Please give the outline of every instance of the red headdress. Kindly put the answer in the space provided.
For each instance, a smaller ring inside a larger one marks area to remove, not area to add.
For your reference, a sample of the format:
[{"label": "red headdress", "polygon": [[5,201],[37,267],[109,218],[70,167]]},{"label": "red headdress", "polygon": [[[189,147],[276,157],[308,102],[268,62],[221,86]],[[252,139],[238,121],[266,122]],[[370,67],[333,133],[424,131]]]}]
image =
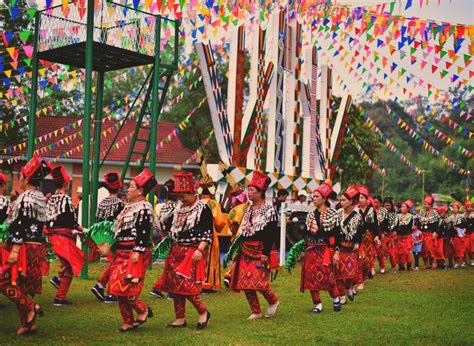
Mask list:
[{"label": "red headdress", "polygon": [[248,186],[253,186],[262,191],[266,190],[270,184],[271,180],[267,175],[260,171],[254,171],[252,177],[252,179]]},{"label": "red headdress", "polygon": [[414,206],[414,202],[411,200],[409,199],[404,202],[404,204],[408,207],[406,208],[410,209]]},{"label": "red headdress", "polygon": [[0,173],[0,183],[7,184],[8,180],[8,176],[2,173]]},{"label": "red headdress", "polygon": [[142,172],[138,175],[132,179],[136,184],[139,188],[141,188],[145,187],[149,184],[151,184],[151,188],[152,187],[157,184],[157,183],[154,177],[148,168],[144,168]]},{"label": "red headdress", "polygon": [[113,190],[119,190],[121,189],[123,185],[121,179],[120,180],[120,175],[116,172],[111,172],[104,175],[104,177],[105,185],[109,188]]},{"label": "red headdress", "polygon": [[314,190],[317,191],[319,193],[326,199],[333,193],[333,189],[330,182],[325,182],[327,181],[323,182]]},{"label": "red headdress", "polygon": [[176,193],[194,193],[194,190],[193,177],[192,173],[175,173],[173,174],[174,180],[174,188],[173,192]]},{"label": "red headdress", "polygon": [[369,196],[369,190],[367,186],[363,185],[359,185],[358,188],[360,194],[366,196],[364,197],[369,198],[370,194]]},{"label": "red headdress", "polygon": [[424,199],[424,202],[429,204],[432,205],[433,205],[434,199],[431,195],[427,195]]},{"label": "red headdress", "polygon": [[35,153],[32,158],[26,165],[21,168],[21,171],[27,180],[31,180],[32,178],[36,178],[36,175],[38,175],[37,179],[38,178],[42,179],[51,172],[53,167],[50,163],[44,160]]},{"label": "red headdress", "polygon": [[464,205],[466,208],[472,206],[472,202],[470,200],[466,200],[464,204]]},{"label": "red headdress", "polygon": [[357,196],[359,195],[359,190],[357,186],[352,184],[350,184],[344,192],[343,194],[349,199],[353,199]]},{"label": "red headdress", "polygon": [[68,174],[65,169],[63,165],[59,165],[59,166],[54,167],[51,173],[53,180],[58,183],[63,184],[70,182],[71,180],[70,176]]}]

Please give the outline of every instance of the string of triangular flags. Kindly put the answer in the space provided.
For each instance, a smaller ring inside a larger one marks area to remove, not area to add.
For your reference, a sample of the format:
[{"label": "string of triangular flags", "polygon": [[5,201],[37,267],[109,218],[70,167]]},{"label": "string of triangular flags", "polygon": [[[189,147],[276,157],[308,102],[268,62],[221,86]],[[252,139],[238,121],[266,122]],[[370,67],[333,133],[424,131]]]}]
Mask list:
[{"label": "string of triangular flags", "polygon": [[356,147],[358,152],[361,159],[368,164],[368,166],[382,176],[386,176],[386,170],[382,168],[378,164],[373,161],[362,147],[356,138],[350,130],[350,128],[347,128],[347,132],[348,136],[352,139]]}]

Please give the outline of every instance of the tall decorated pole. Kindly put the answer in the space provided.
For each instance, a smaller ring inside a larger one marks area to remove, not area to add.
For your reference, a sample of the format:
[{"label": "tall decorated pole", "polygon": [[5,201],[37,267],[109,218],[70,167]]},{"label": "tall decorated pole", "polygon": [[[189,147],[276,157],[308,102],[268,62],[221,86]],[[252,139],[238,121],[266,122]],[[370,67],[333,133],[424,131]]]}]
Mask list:
[{"label": "tall decorated pole", "polygon": [[[85,61],[86,72],[85,91],[84,120],[83,118],[83,152],[84,154],[82,174],[82,187],[83,191],[82,206],[82,227],[89,228],[89,206],[90,184],[89,180],[90,174],[90,124],[91,112],[92,90],[93,49],[94,12],[94,0],[87,0],[87,25]],[[81,278],[86,279],[88,278],[88,262],[86,259],[81,274]],[[83,243],[83,249],[86,253],[88,252],[87,248]]]},{"label": "tall decorated pole", "polygon": [[35,122],[37,102],[37,95],[38,73],[38,43],[39,39],[40,19],[40,13],[38,10],[35,14],[34,44],[33,50],[32,65],[32,73],[30,97],[30,105],[28,123],[28,137],[27,158],[28,160],[32,158],[34,152],[35,140]]},{"label": "tall decorated pole", "polygon": [[244,26],[240,26],[237,31],[235,39],[232,48],[235,53],[230,55],[229,73],[228,104],[228,115],[230,124],[233,129],[233,139],[232,164],[237,166],[240,161],[241,150],[242,130],[243,112],[244,94],[245,72],[245,33]]},{"label": "tall decorated pole", "polygon": [[302,89],[301,75],[302,63],[302,27],[300,23],[296,23],[296,45],[295,54],[296,62],[294,71],[295,85],[294,91],[293,116],[294,125],[293,140],[294,149],[293,154],[293,170],[292,174],[296,176],[300,175],[302,170],[302,164],[301,160],[302,154],[303,123],[301,115],[301,96],[300,96]]},{"label": "tall decorated pole", "polygon": [[103,94],[104,86],[105,72],[101,71],[98,72],[96,101],[96,109],[94,119],[94,131],[93,148],[93,152],[92,183],[91,202],[90,213],[90,223],[92,224],[96,222],[96,216],[98,193],[99,186],[98,183],[99,179],[100,161],[101,133],[101,129],[103,113]]},{"label": "tall decorated pole", "polygon": [[263,167],[263,152],[265,137],[265,133],[263,113],[264,101],[265,100],[264,93],[268,92],[269,85],[266,86],[267,90],[265,91],[265,61],[266,39],[266,31],[260,27],[259,31],[258,58],[257,94],[257,99],[255,117],[255,145],[254,166],[256,170],[261,170]]}]

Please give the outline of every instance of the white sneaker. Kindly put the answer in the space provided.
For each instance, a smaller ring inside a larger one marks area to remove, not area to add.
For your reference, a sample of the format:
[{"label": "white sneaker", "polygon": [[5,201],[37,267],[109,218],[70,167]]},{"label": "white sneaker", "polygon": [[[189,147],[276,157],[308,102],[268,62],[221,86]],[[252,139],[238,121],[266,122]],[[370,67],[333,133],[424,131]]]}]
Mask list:
[{"label": "white sneaker", "polygon": [[454,264],[453,268],[455,269],[459,268],[459,264]]},{"label": "white sneaker", "polygon": [[419,267],[414,267],[414,271],[419,271]]},{"label": "white sneaker", "polygon": [[380,271],[381,274],[384,274],[385,272],[385,268],[381,268]]},{"label": "white sneaker", "polygon": [[266,314],[265,312],[265,317],[271,317],[275,314],[280,303],[278,300],[275,304],[271,305],[269,305]]},{"label": "white sneaker", "polygon": [[462,267],[466,267],[466,263],[463,262],[460,266]]},{"label": "white sneaker", "polygon": [[474,266],[474,260],[471,260],[471,266]]},{"label": "white sneaker", "polygon": [[376,272],[374,268],[371,269],[371,273],[374,277],[376,273]]},{"label": "white sneaker", "polygon": [[252,313],[254,314],[252,314],[246,319],[249,320],[254,320],[259,319],[263,317],[263,314],[262,313],[256,314]]}]

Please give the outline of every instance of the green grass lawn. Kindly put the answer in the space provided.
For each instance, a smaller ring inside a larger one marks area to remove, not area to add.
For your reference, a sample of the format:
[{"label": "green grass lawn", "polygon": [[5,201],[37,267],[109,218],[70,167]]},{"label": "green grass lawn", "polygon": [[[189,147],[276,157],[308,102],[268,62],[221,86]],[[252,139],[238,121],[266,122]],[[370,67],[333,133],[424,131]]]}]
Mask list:
[{"label": "green grass lawn", "polygon": [[[161,271],[163,266],[154,266],[154,270],[147,272],[147,280],[142,297],[154,309],[155,316],[139,329],[131,333],[121,334],[114,331],[120,326],[120,315],[116,304],[106,305],[97,301],[90,291],[95,281],[76,279],[73,283],[69,299],[75,303],[73,307],[52,307],[54,289],[45,278],[43,295],[36,300],[45,310],[45,316],[37,320],[39,332],[35,337],[19,337],[12,335],[18,324],[16,308],[1,295],[0,302],[8,306],[0,311],[0,344],[112,344],[118,343],[139,344],[269,344],[306,344],[310,343],[365,344],[474,344],[474,301],[473,296],[474,268],[451,270],[426,271],[379,275],[368,282],[364,291],[360,292],[355,301],[344,306],[342,312],[337,314],[332,311],[332,303],[327,293],[322,293],[324,312],[318,316],[307,313],[312,306],[309,293],[301,294],[299,290],[299,270],[290,275],[285,271],[280,272],[278,279],[273,285],[281,300],[280,310],[274,318],[251,321],[246,320],[250,312],[243,293],[237,294],[226,290],[203,297],[212,315],[208,328],[197,332],[194,327],[198,315],[188,302],[187,313],[188,328],[175,330],[166,328],[166,324],[174,320],[173,301],[154,298],[147,293]],[[104,264],[91,265],[91,278],[96,278]],[[262,306],[266,310],[266,303],[260,295]],[[55,268],[53,264],[50,276]]]}]

